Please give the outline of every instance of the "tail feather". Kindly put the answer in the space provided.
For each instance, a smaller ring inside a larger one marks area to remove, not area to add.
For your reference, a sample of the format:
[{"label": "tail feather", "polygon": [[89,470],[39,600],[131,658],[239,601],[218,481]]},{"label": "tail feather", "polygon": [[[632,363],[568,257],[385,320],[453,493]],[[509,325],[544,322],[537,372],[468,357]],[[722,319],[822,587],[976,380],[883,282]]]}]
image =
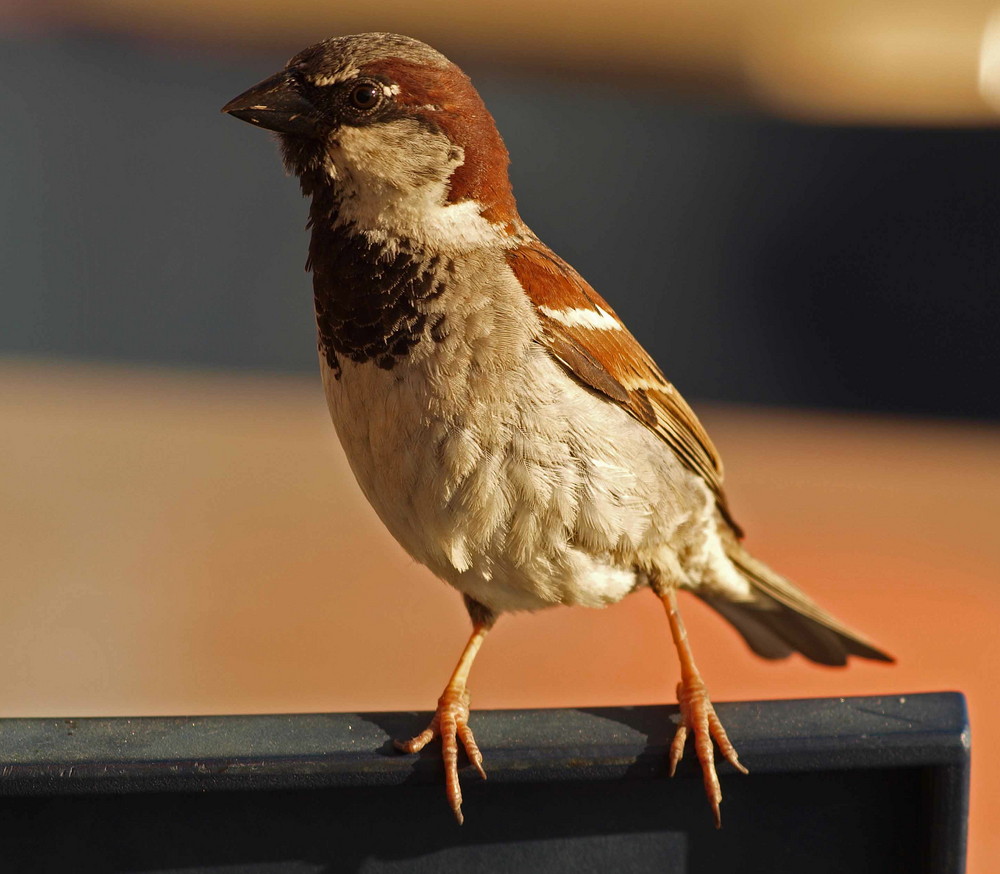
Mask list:
[{"label": "tail feather", "polygon": [[798,651],[811,660],[824,665],[845,665],[849,655],[885,662],[894,662],[892,657],[825,611],[790,583],[745,551],[739,543],[734,540],[727,545],[728,556],[738,570],[753,585],[756,597],[753,602],[736,602],[708,594],[699,595],[739,631],[753,651],[764,658],[777,659],[786,657],[793,651]]}]

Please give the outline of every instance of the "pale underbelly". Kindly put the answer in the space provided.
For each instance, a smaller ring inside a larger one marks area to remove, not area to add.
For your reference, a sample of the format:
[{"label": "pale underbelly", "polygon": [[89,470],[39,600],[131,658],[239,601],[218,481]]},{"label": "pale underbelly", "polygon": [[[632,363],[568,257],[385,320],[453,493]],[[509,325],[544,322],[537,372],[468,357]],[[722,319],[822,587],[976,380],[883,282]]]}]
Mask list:
[{"label": "pale underbelly", "polygon": [[689,480],[674,457],[645,429],[620,410],[576,386],[543,360],[530,376],[532,403],[514,403],[493,397],[488,405],[465,404],[463,416],[429,394],[421,373],[385,371],[370,365],[347,365],[339,381],[322,365],[330,413],[358,483],[383,522],[408,553],[452,586],[496,611],[529,610],[560,604],[602,606],[617,601],[646,582],[648,568],[673,561],[671,543],[705,502],[695,489],[676,488]]}]

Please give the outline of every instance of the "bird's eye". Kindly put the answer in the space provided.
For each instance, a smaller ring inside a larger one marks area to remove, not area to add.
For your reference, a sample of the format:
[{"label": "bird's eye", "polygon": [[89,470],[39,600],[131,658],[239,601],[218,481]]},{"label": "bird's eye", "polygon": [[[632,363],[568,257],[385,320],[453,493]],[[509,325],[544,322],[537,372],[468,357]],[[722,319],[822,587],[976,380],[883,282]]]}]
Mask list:
[{"label": "bird's eye", "polygon": [[361,111],[368,111],[376,107],[380,102],[383,96],[383,90],[379,84],[371,82],[360,82],[353,87],[349,93],[349,101],[354,108]]}]

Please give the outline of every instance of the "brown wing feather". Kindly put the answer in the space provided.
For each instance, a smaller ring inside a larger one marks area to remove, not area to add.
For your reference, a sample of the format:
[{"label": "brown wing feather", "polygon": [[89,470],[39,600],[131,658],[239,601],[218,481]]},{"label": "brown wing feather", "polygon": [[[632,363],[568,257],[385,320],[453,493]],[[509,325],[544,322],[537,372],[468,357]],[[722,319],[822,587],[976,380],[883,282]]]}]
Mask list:
[{"label": "brown wing feather", "polygon": [[[540,242],[534,241],[507,253],[508,264],[536,307],[543,326],[543,341],[552,355],[577,379],[621,406],[660,437],[672,448],[687,467],[702,477],[714,493],[721,511],[739,537],[742,533],[729,514],[722,488],[723,466],[718,453],[696,415],[607,303],[573,268]],[[591,310],[596,317],[610,316],[621,328],[612,330],[565,324],[545,311]]]}]

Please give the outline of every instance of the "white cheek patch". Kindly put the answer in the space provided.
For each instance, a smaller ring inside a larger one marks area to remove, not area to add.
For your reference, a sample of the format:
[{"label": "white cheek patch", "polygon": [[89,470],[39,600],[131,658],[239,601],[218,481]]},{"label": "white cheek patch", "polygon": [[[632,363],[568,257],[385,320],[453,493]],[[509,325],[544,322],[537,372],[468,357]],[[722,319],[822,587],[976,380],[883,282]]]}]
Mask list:
[{"label": "white cheek patch", "polygon": [[344,126],[339,132],[325,166],[345,194],[339,213],[340,223],[352,223],[370,236],[373,241],[388,242],[394,238],[406,237],[412,241],[450,251],[465,251],[506,239],[505,232],[482,217],[477,203],[473,199],[448,204],[448,179],[464,158],[464,153],[442,135],[429,134],[414,120],[404,119],[388,123],[357,127]]}]

